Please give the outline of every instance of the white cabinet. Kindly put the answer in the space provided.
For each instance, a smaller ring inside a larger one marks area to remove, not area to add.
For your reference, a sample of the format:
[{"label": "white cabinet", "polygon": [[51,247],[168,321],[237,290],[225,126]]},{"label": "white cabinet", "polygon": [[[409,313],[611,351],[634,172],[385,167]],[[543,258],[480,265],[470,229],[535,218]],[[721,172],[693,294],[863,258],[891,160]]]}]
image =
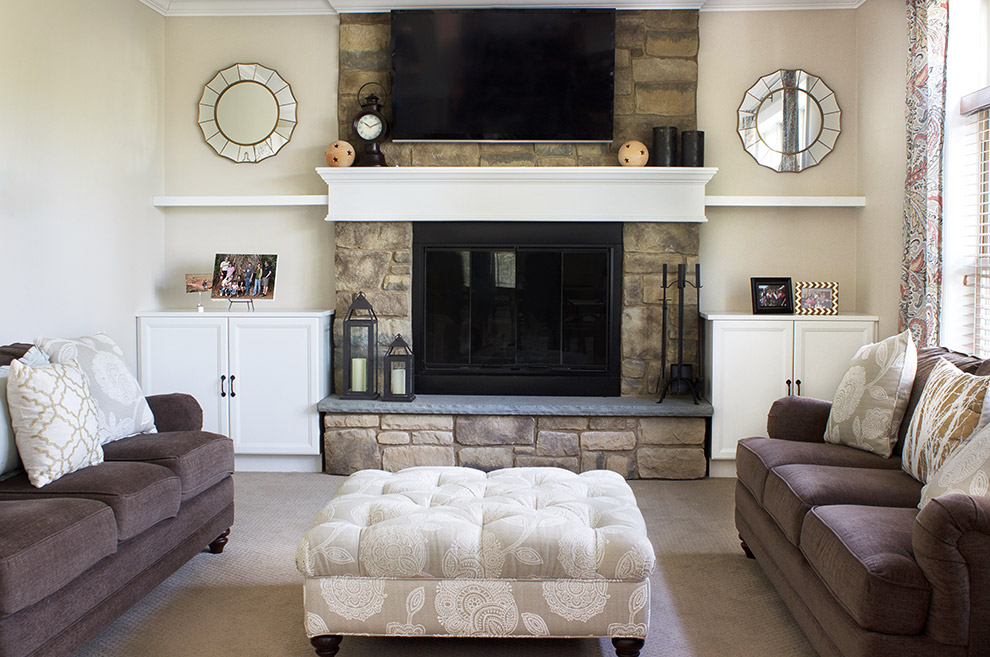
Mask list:
[{"label": "white cabinet", "polygon": [[702,313],[706,320],[706,392],[713,405],[711,456],[713,460],[735,459],[736,442],[743,437],[766,435],[767,412],[774,400],[790,394],[831,400],[851,358],[859,347],[876,341],[877,316],[843,315],[821,317],[754,315],[739,313]]},{"label": "white cabinet", "polygon": [[329,394],[331,372],[330,323],[332,311],[278,312],[175,312],[147,312],[138,315],[138,361],[139,381],[146,394],[185,392],[194,395],[204,410],[204,429],[232,437],[234,444],[237,470],[322,471],[320,455],[321,431],[316,404]]}]

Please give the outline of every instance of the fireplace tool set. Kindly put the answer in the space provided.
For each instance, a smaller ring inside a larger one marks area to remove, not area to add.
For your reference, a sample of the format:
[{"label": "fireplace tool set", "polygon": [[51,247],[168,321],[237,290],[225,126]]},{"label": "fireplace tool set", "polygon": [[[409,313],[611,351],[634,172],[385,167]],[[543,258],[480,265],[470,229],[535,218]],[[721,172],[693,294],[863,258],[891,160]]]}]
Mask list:
[{"label": "fireplace tool set", "polygon": [[[695,264],[694,282],[687,280],[686,264],[678,264],[676,279],[668,281],[668,267],[665,263],[662,267],[662,280],[663,296],[661,338],[661,369],[657,386],[660,393],[659,403],[663,402],[667,394],[691,394],[695,404],[699,403],[702,384],[703,346],[703,330],[700,314],[696,314],[696,321],[698,339],[697,354],[698,376],[694,377],[694,363],[685,363],[684,354],[685,329],[684,325],[685,295],[685,287],[692,287],[695,291],[695,307],[700,309],[700,264]],[[669,376],[667,372],[668,317],[668,297],[667,290],[673,286],[677,287],[677,362],[670,365]]]}]

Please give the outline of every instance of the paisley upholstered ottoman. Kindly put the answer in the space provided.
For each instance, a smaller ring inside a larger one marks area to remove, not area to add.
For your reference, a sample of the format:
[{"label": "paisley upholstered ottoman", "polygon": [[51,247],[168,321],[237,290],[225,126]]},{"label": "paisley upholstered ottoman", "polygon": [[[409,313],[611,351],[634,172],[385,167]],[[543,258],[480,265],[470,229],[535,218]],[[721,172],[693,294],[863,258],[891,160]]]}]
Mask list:
[{"label": "paisley upholstered ottoman", "polygon": [[556,468],[511,468],[490,472],[458,467],[415,467],[392,473],[376,470],[358,471],[345,481],[298,544],[297,567],[304,576],[305,629],[318,655],[335,656],[343,635],[530,637],[611,637],[619,657],[638,656],[649,627],[650,599],[649,576],[655,566],[655,555],[633,493],[622,477],[612,471],[592,471],[579,474]]}]

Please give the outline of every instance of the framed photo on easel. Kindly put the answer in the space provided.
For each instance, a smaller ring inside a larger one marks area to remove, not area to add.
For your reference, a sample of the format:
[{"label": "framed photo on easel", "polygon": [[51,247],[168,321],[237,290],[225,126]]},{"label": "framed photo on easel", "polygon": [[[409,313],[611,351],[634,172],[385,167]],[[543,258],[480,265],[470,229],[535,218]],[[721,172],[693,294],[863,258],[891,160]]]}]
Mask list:
[{"label": "framed photo on easel", "polygon": [[791,278],[777,277],[751,277],[752,305],[754,314],[792,314],[794,310]]},{"label": "framed photo on easel", "polygon": [[838,311],[838,282],[821,282],[799,281],[795,283],[795,313],[801,315],[835,315]]},{"label": "framed photo on easel", "polygon": [[277,254],[216,254],[213,274],[211,298],[217,300],[240,301],[271,300],[274,296],[277,267]]}]

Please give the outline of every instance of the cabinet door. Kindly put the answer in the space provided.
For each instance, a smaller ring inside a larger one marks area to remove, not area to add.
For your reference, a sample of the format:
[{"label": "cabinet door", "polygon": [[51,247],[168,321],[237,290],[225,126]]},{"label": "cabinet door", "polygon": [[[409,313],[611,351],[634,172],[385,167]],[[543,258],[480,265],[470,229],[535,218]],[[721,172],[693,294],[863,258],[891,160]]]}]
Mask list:
[{"label": "cabinet door", "polygon": [[139,319],[139,381],[146,395],[179,392],[193,394],[203,409],[205,430],[226,435],[228,431],[227,397],[221,386],[226,390],[226,382],[221,383],[220,376],[228,371],[227,319],[204,317],[191,318],[171,317],[143,317]]},{"label": "cabinet door", "polygon": [[871,321],[803,321],[795,321],[794,370],[795,381],[800,381],[800,395],[831,401],[852,357],[860,347],[875,341],[875,323]]},{"label": "cabinet door", "polygon": [[236,452],[240,454],[319,454],[319,439],[318,414],[315,409],[321,391],[318,379],[320,360],[316,347],[321,336],[318,319],[308,318],[252,318],[230,318],[230,359],[231,391],[230,410],[231,436],[234,440]]},{"label": "cabinet door", "polygon": [[714,409],[712,424],[712,459],[735,459],[736,442],[741,438],[766,435],[767,413],[773,401],[787,394],[787,381],[792,375],[793,322],[789,321],[714,321],[712,329],[712,402]]}]

